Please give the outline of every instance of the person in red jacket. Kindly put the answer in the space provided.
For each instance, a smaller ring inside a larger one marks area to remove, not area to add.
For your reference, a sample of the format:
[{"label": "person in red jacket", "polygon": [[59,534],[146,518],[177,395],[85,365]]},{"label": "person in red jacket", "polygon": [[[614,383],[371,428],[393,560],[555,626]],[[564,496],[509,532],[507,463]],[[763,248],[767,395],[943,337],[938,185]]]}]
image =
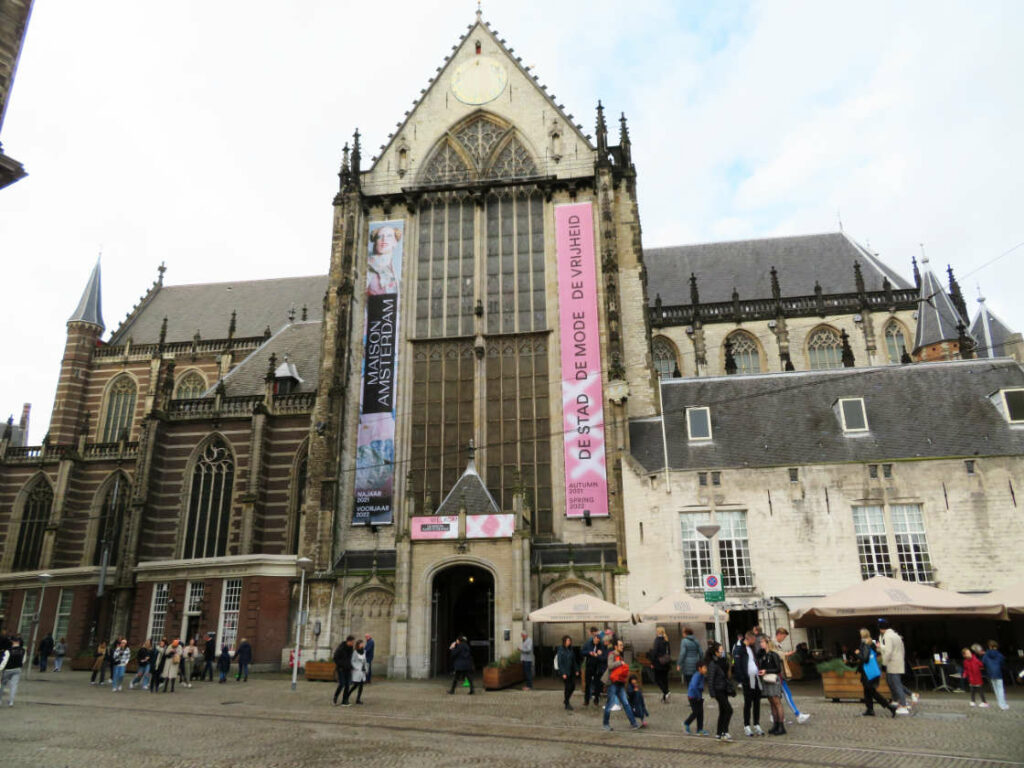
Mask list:
[{"label": "person in red jacket", "polygon": [[986,703],[983,685],[982,672],[983,667],[982,663],[972,652],[970,648],[964,648],[962,652],[963,658],[963,674],[970,686],[971,696],[970,706],[976,706],[975,700],[976,694],[980,694],[981,701],[978,706],[984,708],[988,708],[990,704]]}]

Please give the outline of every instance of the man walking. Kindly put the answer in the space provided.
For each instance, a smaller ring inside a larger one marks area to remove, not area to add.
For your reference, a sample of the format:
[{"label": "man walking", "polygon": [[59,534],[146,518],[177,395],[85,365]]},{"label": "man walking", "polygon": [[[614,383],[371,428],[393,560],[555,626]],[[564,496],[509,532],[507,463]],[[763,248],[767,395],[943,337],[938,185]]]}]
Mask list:
[{"label": "man walking", "polygon": [[235,653],[235,659],[238,664],[238,673],[236,677],[236,681],[247,682],[249,670],[252,660],[252,648],[249,642],[244,638],[242,638]]},{"label": "man walking", "polygon": [[214,668],[217,654],[216,652],[215,633],[211,631],[207,633],[207,638],[204,649],[204,657],[205,665],[201,681],[206,679],[208,673],[210,682],[213,682],[214,676]]},{"label": "man walking", "polygon": [[41,642],[38,649],[39,659],[38,658],[40,672],[47,672],[48,658],[53,652],[55,643],[51,633],[47,633]]},{"label": "man walking", "polygon": [[353,635],[348,635],[343,643],[339,645],[334,654],[333,658],[336,668],[336,676],[338,683],[333,699],[333,704],[338,705],[338,695],[342,695],[341,706],[349,707],[349,696],[351,691],[352,657],[354,650],[354,643],[355,639]]},{"label": "man walking", "polygon": [[624,644],[622,640],[618,640],[608,656],[607,665],[609,672],[609,687],[607,699],[603,714],[603,729],[607,731],[613,730],[610,724],[610,713],[612,709],[613,703],[618,703],[626,714],[632,729],[636,730],[646,726],[637,722],[625,692],[625,685],[629,677],[629,666],[624,660]]},{"label": "man walking", "polygon": [[12,637],[11,642],[11,647],[4,651],[0,659],[0,703],[2,703],[2,695],[5,688],[10,687],[8,706],[13,706],[24,662],[25,652],[22,646],[20,637]]},{"label": "man walking", "polygon": [[683,638],[680,645],[680,652],[677,664],[677,669],[681,674],[684,687],[688,689],[690,680],[695,673],[702,656],[701,648],[698,642],[693,636],[693,630],[689,627],[685,627],[683,631]]},{"label": "man walking", "polygon": [[523,690],[533,690],[533,670],[534,654],[532,638],[524,631],[521,635],[520,657],[522,664],[524,676],[524,683]]},{"label": "man walking", "polygon": [[902,678],[905,671],[905,651],[902,637],[892,629],[886,619],[880,618],[878,622],[881,634],[877,645],[881,652],[882,662],[886,669],[886,680],[893,697],[899,704],[895,714],[902,715],[909,715],[910,711],[907,703],[908,693],[902,682]]},{"label": "man walking", "polygon": [[584,687],[584,707],[589,706],[591,696],[595,705],[597,705],[602,686],[601,678],[606,668],[606,650],[597,627],[590,627],[591,636],[582,647],[582,654],[586,663]]},{"label": "man walking", "polygon": [[472,679],[473,663],[471,651],[466,636],[460,636],[450,647],[450,655],[453,669],[452,676],[452,682],[447,694],[454,695],[456,685],[461,678],[469,682],[469,695],[474,695],[474,689]]},{"label": "man walking", "polygon": [[364,650],[366,665],[366,675],[365,684],[368,685],[372,683],[372,666],[375,650],[375,641],[370,633],[365,633],[365,639]]},{"label": "man walking", "polygon": [[784,651],[781,650],[784,643],[788,638],[789,634],[788,630],[783,627],[778,627],[775,634],[776,642],[780,649],[779,655],[782,659],[786,675],[780,679],[784,699],[797,718],[798,723],[804,723],[810,718],[810,714],[800,712],[794,701],[786,680],[790,675],[788,663]]},{"label": "man walking", "polygon": [[745,736],[766,735],[759,725],[760,703],[762,692],[755,649],[756,635],[753,631],[747,631],[744,636],[741,644],[736,647],[734,658],[733,676],[736,681],[741,684],[744,702],[743,713]]}]

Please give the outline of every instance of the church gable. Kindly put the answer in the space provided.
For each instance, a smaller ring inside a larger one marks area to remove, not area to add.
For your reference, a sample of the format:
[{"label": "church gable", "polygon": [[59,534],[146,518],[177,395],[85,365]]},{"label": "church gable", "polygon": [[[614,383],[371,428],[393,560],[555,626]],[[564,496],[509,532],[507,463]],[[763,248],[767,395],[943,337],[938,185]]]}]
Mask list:
[{"label": "church gable", "polygon": [[563,178],[592,172],[595,150],[588,137],[556,101],[479,16],[477,22],[471,26],[413,108],[375,158],[370,169],[363,174],[363,190],[369,194],[390,193],[421,184],[462,183],[473,180],[529,177],[543,174]]}]

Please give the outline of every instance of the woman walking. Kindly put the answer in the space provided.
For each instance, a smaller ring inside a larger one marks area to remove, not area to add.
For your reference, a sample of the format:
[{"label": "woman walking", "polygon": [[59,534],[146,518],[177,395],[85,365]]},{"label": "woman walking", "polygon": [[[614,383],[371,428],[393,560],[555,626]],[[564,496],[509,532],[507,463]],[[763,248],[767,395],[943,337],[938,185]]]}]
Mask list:
[{"label": "woman walking", "polygon": [[90,685],[97,685],[97,675],[99,675],[99,683],[101,686],[104,682],[105,670],[105,661],[107,653],[107,644],[101,641],[98,645],[94,653],[94,659],[92,667],[92,672]]},{"label": "woman walking", "polygon": [[782,694],[782,681],[784,674],[782,661],[768,636],[760,635],[760,647],[757,657],[758,671],[763,694],[768,699],[773,719],[773,727],[768,731],[768,735],[778,736],[786,734],[781,700]]},{"label": "woman walking", "polygon": [[181,652],[180,641],[176,638],[172,642],[165,655],[164,670],[163,674],[164,682],[163,692],[167,692],[169,682],[171,694],[175,691],[175,684],[179,673],[181,658]]},{"label": "woman walking", "polygon": [[152,694],[158,692],[164,673],[168,651],[166,638],[161,638],[156,648],[151,654],[151,663],[152,677],[149,690]]},{"label": "woman walking", "polygon": [[130,681],[129,686],[130,690],[134,689],[135,685],[141,682],[141,686],[143,690],[147,690],[150,682],[150,662],[152,654],[151,641],[147,640],[139,649],[136,654],[137,672],[134,678]]},{"label": "woman walking", "polygon": [[658,626],[656,630],[656,637],[654,642],[652,663],[655,680],[662,693],[661,703],[667,703],[670,694],[669,689],[669,676],[672,660],[670,644],[664,627]]},{"label": "woman walking", "polygon": [[183,676],[183,680],[185,687],[192,688],[191,682],[194,672],[194,668],[195,662],[198,657],[199,650],[193,637],[183,651],[183,665],[184,671]]},{"label": "woman walking", "polygon": [[121,691],[124,677],[127,665],[131,657],[131,652],[126,638],[122,638],[119,642],[117,647],[113,652],[114,665],[112,679],[111,683],[113,692]]},{"label": "woman walking", "polygon": [[366,679],[367,662],[364,641],[358,640],[355,644],[352,655],[351,662],[351,674],[352,688],[349,692],[356,691],[356,699],[354,703],[357,705],[362,705],[361,697]]},{"label": "woman walking", "polygon": [[735,694],[735,688],[728,678],[728,662],[724,655],[725,649],[720,643],[712,641],[705,657],[704,663],[707,669],[707,688],[711,696],[716,700],[719,710],[716,729],[716,738],[725,741],[733,741],[728,731],[729,724],[733,711],[729,697]]},{"label": "woman walking", "polygon": [[62,669],[63,662],[67,652],[66,638],[61,637],[56,644],[54,648],[55,659],[54,664],[54,672],[60,672]]},{"label": "woman walking", "polygon": [[856,653],[861,679],[864,697],[865,709],[861,716],[875,716],[874,709],[874,702],[879,703],[890,712],[894,719],[896,715],[896,708],[893,701],[886,701],[877,690],[881,677],[881,670],[878,663],[873,640],[868,629],[862,628],[860,632],[860,645]]},{"label": "woman walking", "polygon": [[574,709],[570,702],[570,698],[575,688],[575,682],[580,674],[580,668],[575,649],[572,644],[572,639],[568,634],[562,637],[562,643],[556,653],[555,665],[557,673],[563,681],[564,694],[563,698],[565,710],[570,711]]}]

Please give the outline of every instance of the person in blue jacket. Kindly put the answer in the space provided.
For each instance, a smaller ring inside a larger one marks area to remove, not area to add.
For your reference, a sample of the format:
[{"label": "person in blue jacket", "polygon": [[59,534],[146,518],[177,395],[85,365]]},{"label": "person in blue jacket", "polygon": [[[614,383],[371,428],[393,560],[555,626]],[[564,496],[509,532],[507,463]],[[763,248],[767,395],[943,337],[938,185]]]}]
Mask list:
[{"label": "person in blue jacket", "polygon": [[693,734],[690,726],[695,720],[697,729],[695,735],[700,736],[706,736],[710,734],[704,728],[704,705],[703,696],[705,676],[707,669],[706,661],[700,660],[690,678],[687,690],[688,701],[692,712],[684,722],[684,729],[688,735]]},{"label": "person in blue jacket", "polygon": [[252,660],[252,648],[249,642],[244,638],[242,638],[235,653],[235,659],[238,663],[238,672],[236,676],[236,681],[240,680],[247,682],[249,670]]},{"label": "person in blue jacket", "polygon": [[998,706],[1003,710],[1009,710],[1005,695],[1003,673],[1006,662],[1004,656],[998,649],[998,644],[994,639],[987,642],[988,649],[982,658],[983,665],[997,699]]},{"label": "person in blue jacket", "polygon": [[218,660],[219,682],[222,683],[226,682],[227,676],[230,671],[232,659],[228,646],[225,643],[222,647]]}]

